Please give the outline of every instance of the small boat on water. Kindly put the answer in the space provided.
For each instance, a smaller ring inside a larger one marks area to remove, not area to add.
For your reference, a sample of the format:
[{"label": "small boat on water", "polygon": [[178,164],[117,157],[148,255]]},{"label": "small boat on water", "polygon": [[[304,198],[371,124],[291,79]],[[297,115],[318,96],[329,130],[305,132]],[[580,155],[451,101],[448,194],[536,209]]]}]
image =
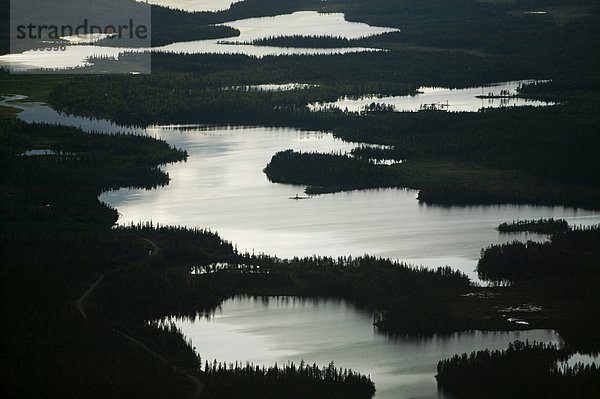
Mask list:
[{"label": "small boat on water", "polygon": [[308,196],[300,196],[297,194],[296,193],[295,197],[289,197],[289,199],[297,200],[306,199],[310,199],[310,197]]}]

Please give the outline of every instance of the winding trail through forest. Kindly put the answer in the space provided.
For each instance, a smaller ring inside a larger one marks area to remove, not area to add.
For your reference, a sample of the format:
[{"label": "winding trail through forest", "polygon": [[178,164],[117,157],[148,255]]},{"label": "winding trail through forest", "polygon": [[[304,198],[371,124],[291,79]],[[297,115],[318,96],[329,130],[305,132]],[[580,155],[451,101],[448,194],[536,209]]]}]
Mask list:
[{"label": "winding trail through forest", "polygon": [[148,260],[156,256],[160,253],[161,249],[160,248],[155,242],[151,240],[146,238],[141,238],[152,246],[152,250],[149,252],[147,257],[146,260]]},{"label": "winding trail through forest", "polygon": [[87,319],[87,314],[84,307],[84,303],[89,296],[96,290],[103,280],[105,276],[103,273],[88,289],[76,302],[76,306],[78,311],[83,319]]},{"label": "winding trail through forest", "polygon": [[145,352],[150,355],[156,358],[167,365],[178,371],[183,375],[189,379],[195,386],[194,394],[192,399],[199,399],[204,388],[204,383],[200,379],[195,376],[180,369],[177,366],[173,365],[165,358],[163,356],[147,346],[142,342],[125,333],[121,331],[117,331],[120,335]]},{"label": "winding trail through forest", "polygon": [[[172,364],[163,356],[135,338],[121,331],[117,330],[116,332],[143,351],[159,360],[169,366],[178,371],[192,382],[195,386],[193,399],[199,399],[204,388],[204,383],[197,377],[180,369],[176,366]],[[76,300],[76,308],[83,320],[87,320],[87,314],[85,308],[85,302],[98,288],[102,282],[106,274],[103,274],[98,277],[82,295]],[[152,249],[148,254],[145,260],[148,260],[157,256],[161,250],[159,246],[153,241],[146,238],[141,238],[151,245]]]}]

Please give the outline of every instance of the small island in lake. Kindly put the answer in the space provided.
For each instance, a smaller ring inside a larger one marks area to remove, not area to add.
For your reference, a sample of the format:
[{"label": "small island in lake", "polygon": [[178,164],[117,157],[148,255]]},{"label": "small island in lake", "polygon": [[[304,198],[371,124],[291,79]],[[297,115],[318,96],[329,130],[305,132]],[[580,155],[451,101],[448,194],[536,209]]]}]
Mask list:
[{"label": "small island in lake", "polygon": [[542,218],[538,220],[517,220],[509,223],[505,222],[500,224],[498,227],[499,232],[503,233],[526,232],[531,232],[545,234],[551,234],[556,232],[560,232],[568,230],[569,226],[566,220],[562,219],[556,219],[551,218],[547,219]]}]

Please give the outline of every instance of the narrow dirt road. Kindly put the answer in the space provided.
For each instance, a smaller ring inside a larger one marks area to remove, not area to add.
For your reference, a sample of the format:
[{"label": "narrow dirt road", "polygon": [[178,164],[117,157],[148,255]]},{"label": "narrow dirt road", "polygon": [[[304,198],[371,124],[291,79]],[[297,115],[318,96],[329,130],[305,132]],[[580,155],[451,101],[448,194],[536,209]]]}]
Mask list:
[{"label": "narrow dirt road", "polygon": [[152,246],[152,250],[149,253],[147,257],[147,259],[153,258],[153,257],[157,256],[160,252],[160,247],[153,241],[149,239],[145,238],[142,239]]},{"label": "narrow dirt road", "polygon": [[76,307],[81,316],[84,320],[87,319],[87,314],[84,307],[84,303],[89,296],[96,290],[103,280],[104,278],[104,274],[102,274],[88,289],[76,302]]},{"label": "narrow dirt road", "polygon": [[[193,395],[193,399],[199,399],[204,388],[204,384],[200,379],[193,375],[184,371],[173,365],[165,358],[160,354],[147,346],[142,342],[123,332],[116,330],[117,333],[145,352],[177,370],[195,385],[195,390]],[[103,273],[90,286],[85,293],[84,293],[76,300],[76,308],[83,320],[87,320],[87,314],[85,308],[85,301],[95,292],[102,282],[105,276]],[[146,259],[150,259],[156,256],[160,253],[160,247],[150,239],[142,238],[152,246],[152,250],[148,254]]]}]

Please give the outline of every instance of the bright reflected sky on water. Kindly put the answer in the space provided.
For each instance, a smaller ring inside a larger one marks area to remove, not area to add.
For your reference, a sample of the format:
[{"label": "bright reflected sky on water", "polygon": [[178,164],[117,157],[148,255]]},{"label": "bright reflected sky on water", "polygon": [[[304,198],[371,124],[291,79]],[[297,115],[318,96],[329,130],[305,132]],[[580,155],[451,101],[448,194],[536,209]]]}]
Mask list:
[{"label": "bright reflected sky on water", "polygon": [[[398,189],[365,190],[322,195],[299,201],[288,199],[303,192],[304,187],[270,183],[262,170],[277,151],[289,149],[326,152],[351,150],[356,144],[336,140],[330,133],[301,131],[293,128],[242,127],[212,127],[190,126],[185,130],[169,127],[155,127],[130,130],[164,139],[172,145],[188,150],[189,158],[186,163],[171,164],[163,167],[172,180],[168,186],[153,190],[126,189],[102,194],[100,198],[118,210],[121,224],[151,220],[159,223],[211,228],[244,251],[269,254],[284,257],[319,255],[341,256],[370,254],[433,267],[449,265],[466,273],[474,281],[478,280],[474,271],[481,249],[493,243],[502,243],[516,239],[544,240],[546,236],[534,234],[500,234],[495,228],[502,222],[518,219],[563,218],[573,225],[600,224],[600,213],[574,208],[523,205],[461,206],[445,207],[420,204],[416,199],[417,191]],[[85,129],[114,133],[121,129],[109,121],[61,115],[46,106],[29,103],[19,117],[27,121],[42,121],[78,126]]]},{"label": "bright reflected sky on water", "polygon": [[600,223],[600,216],[595,212],[558,207],[512,205],[440,207],[420,204],[415,198],[417,191],[398,189],[365,190],[315,196],[307,200],[295,201],[288,198],[303,192],[304,187],[270,183],[262,170],[276,151],[289,149],[320,152],[347,151],[357,145],[336,139],[330,133],[306,132],[287,128],[241,127],[194,128],[188,131],[156,127],[148,129],[149,134],[162,138],[179,148],[185,148],[190,156],[187,163],[172,164],[165,167],[172,180],[168,186],[151,191],[126,189],[103,194],[100,198],[119,210],[122,224],[149,220],[168,224],[209,227],[237,245],[240,250],[266,253],[283,257],[319,255],[358,256],[366,253],[431,266],[449,265],[462,270],[475,279],[474,268],[481,249],[488,245],[515,239],[545,239],[537,234],[500,234],[496,229],[499,223],[516,219],[537,219],[543,217],[565,218],[572,224],[587,224]]},{"label": "bright reflected sky on water", "polygon": [[[245,54],[258,57],[270,55],[309,54],[331,54],[375,50],[360,47],[346,48],[334,48],[314,49],[225,44],[219,43],[224,40],[247,42],[255,39],[281,35],[325,35],[349,38],[364,37],[397,30],[392,28],[374,27],[364,23],[346,22],[342,13],[331,13],[325,14],[314,11],[301,11],[298,12],[270,17],[252,18],[228,22],[223,24],[237,28],[241,31],[241,36],[227,39],[189,41],[179,42],[160,47],[153,48],[154,51],[197,54],[206,53],[226,53]],[[120,48],[85,45],[76,46],[68,46],[62,51],[27,51],[22,53],[4,55],[0,56],[0,66],[22,71],[39,68],[62,69],[86,65],[89,57],[109,57],[118,58],[119,53],[126,51],[136,52],[149,50],[137,48]]]},{"label": "bright reflected sky on water", "polygon": [[204,361],[216,359],[227,362],[248,361],[263,365],[283,364],[293,360],[297,365],[302,360],[310,364],[328,365],[333,359],[337,367],[349,368],[371,376],[376,385],[376,399],[418,398],[443,398],[437,391],[435,376],[437,362],[455,354],[488,348],[492,350],[506,349],[509,343],[517,339],[559,343],[559,338],[556,332],[549,330],[542,330],[503,332],[470,332],[424,337],[388,336],[381,334],[372,326],[373,318],[372,312],[359,309],[345,301],[330,299],[306,299],[286,297],[259,299],[237,297],[224,302],[212,319],[198,318],[194,320],[174,320],[176,324],[191,341]]},{"label": "bright reflected sky on water", "polygon": [[[600,224],[600,214],[588,211],[557,207],[503,205],[499,206],[445,207],[420,205],[413,190],[392,189],[372,190],[323,195],[300,201],[289,200],[304,187],[269,183],[262,170],[274,152],[290,148],[306,151],[347,151],[355,145],[335,139],[330,133],[302,131],[288,128],[188,126],[186,130],[168,127],[129,130],[162,138],[191,154],[187,162],[165,166],[172,180],[170,185],[156,190],[123,190],[102,194],[101,199],[116,207],[121,214],[120,223],[149,221],[194,227],[211,227],[240,248],[285,257],[311,255],[361,255],[365,253],[409,261],[428,266],[450,265],[466,272],[474,279],[473,271],[481,247],[514,239],[545,239],[537,234],[502,235],[494,229],[500,222],[544,217],[565,218],[572,224]],[[305,360],[325,365],[335,359],[336,365],[371,375],[377,386],[377,398],[439,398],[434,377],[436,361],[456,354],[485,348],[502,350],[514,339],[558,342],[559,338],[554,331],[536,330],[525,332],[474,332],[424,338],[390,337],[380,334],[372,327],[373,313],[356,308],[347,302],[334,300],[281,298],[267,301],[238,298],[225,301],[212,319],[180,320],[175,321],[204,359],[233,362],[237,360],[266,364]],[[20,105],[24,110],[19,116],[22,120],[64,124],[111,133],[122,129],[108,121],[62,115],[44,105],[33,103]]]},{"label": "bright reflected sky on water", "polygon": [[[453,89],[434,87],[421,87],[418,94],[410,96],[384,96],[370,95],[357,98],[343,97],[334,102],[309,104],[309,109],[317,111],[334,107],[343,110],[347,110],[351,112],[363,111],[365,106],[374,103],[393,105],[395,112],[413,112],[418,111],[424,106],[434,106],[441,110],[452,112],[475,112],[482,108],[491,108],[521,106],[544,106],[553,105],[553,103],[517,97],[509,97],[517,94],[517,88],[525,84],[535,82],[535,80],[516,81],[496,83],[488,86],[459,89]],[[504,98],[493,98],[489,95],[498,95],[502,93],[507,93]],[[488,98],[481,98],[481,96],[488,96]]]}]

